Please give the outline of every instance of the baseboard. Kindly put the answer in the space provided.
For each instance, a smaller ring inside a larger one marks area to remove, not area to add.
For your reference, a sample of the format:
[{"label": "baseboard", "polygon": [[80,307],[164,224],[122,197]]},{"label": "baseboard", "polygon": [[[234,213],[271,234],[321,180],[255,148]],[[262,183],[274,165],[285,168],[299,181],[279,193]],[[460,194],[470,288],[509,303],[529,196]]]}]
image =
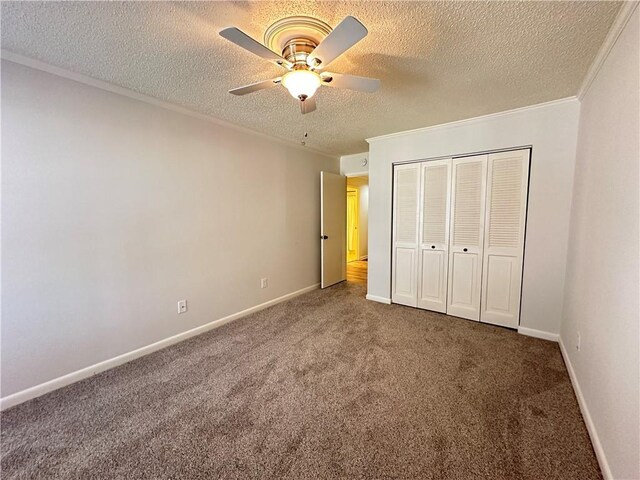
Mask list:
[{"label": "baseboard", "polygon": [[574,370],[567,351],[561,337],[559,337],[559,344],[563,359],[567,368],[574,391],[594,449],[602,473],[605,480],[613,480],[613,476],[605,455],[604,450],[600,441],[594,424],[589,411]]},{"label": "baseboard", "polygon": [[362,256],[358,259],[361,261],[363,261],[368,259],[368,255],[363,255],[365,256]]},{"label": "baseboard", "polygon": [[92,376],[177,343],[221,326],[225,324],[290,299],[319,288],[320,284],[315,284],[244,310],[213,321],[206,324],[148,345],[62,376],[4,397],[0,399],[0,410],[5,410],[11,407]]},{"label": "baseboard", "polygon": [[524,335],[551,341],[558,342],[559,338],[558,334],[548,332],[529,328],[525,327],[519,326],[517,332]]},{"label": "baseboard", "polygon": [[383,297],[367,294],[366,297],[367,300],[373,301],[385,304],[391,304],[391,299]]}]

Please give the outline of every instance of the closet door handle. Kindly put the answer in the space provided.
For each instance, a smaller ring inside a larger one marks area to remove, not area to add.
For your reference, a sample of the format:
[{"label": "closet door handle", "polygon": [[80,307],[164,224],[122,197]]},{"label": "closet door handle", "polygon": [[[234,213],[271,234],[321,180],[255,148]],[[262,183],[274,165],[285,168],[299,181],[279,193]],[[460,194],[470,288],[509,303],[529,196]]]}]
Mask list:
[{"label": "closet door handle", "polygon": [[327,235],[321,235],[321,239],[325,240],[329,238]]},{"label": "closet door handle", "polygon": [[430,247],[433,249],[435,249],[435,246],[433,245]]},{"label": "closet door handle", "polygon": [[463,252],[467,252],[468,250],[469,249],[465,248],[464,247]]}]

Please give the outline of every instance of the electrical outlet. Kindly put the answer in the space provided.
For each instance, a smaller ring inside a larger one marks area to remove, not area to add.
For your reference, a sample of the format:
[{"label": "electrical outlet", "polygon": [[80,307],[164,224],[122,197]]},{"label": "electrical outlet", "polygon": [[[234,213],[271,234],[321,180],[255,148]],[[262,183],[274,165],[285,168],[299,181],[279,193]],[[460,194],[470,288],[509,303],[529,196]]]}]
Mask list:
[{"label": "electrical outlet", "polygon": [[262,278],[261,281],[261,288],[264,289],[268,287],[268,279],[266,278]]},{"label": "electrical outlet", "polygon": [[580,333],[577,334],[576,349],[578,351],[580,351],[581,342],[581,338]]},{"label": "electrical outlet", "polygon": [[187,301],[185,300],[181,300],[179,301],[178,302],[178,314],[181,314],[187,312]]}]

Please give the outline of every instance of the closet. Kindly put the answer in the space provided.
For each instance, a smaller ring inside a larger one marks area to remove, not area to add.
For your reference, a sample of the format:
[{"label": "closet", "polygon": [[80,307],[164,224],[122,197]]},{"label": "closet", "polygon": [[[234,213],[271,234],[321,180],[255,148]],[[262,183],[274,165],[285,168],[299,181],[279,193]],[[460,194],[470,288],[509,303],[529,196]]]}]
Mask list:
[{"label": "closet", "polygon": [[472,320],[517,328],[519,318],[530,149],[524,149],[449,159],[394,165],[392,269],[392,302],[439,312]]}]

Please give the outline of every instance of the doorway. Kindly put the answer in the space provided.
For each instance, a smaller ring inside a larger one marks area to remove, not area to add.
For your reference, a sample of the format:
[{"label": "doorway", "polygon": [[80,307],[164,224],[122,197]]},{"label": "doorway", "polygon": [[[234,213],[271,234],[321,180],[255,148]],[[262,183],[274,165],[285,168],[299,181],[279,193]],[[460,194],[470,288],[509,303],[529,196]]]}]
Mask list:
[{"label": "doorway", "polygon": [[358,210],[358,189],[352,186],[347,185],[347,255],[347,263],[359,260],[359,248],[358,229],[359,225]]},{"label": "doorway", "polygon": [[368,176],[356,176],[354,177],[347,177],[346,200],[346,243],[347,281],[366,285],[367,281],[368,261]]}]

